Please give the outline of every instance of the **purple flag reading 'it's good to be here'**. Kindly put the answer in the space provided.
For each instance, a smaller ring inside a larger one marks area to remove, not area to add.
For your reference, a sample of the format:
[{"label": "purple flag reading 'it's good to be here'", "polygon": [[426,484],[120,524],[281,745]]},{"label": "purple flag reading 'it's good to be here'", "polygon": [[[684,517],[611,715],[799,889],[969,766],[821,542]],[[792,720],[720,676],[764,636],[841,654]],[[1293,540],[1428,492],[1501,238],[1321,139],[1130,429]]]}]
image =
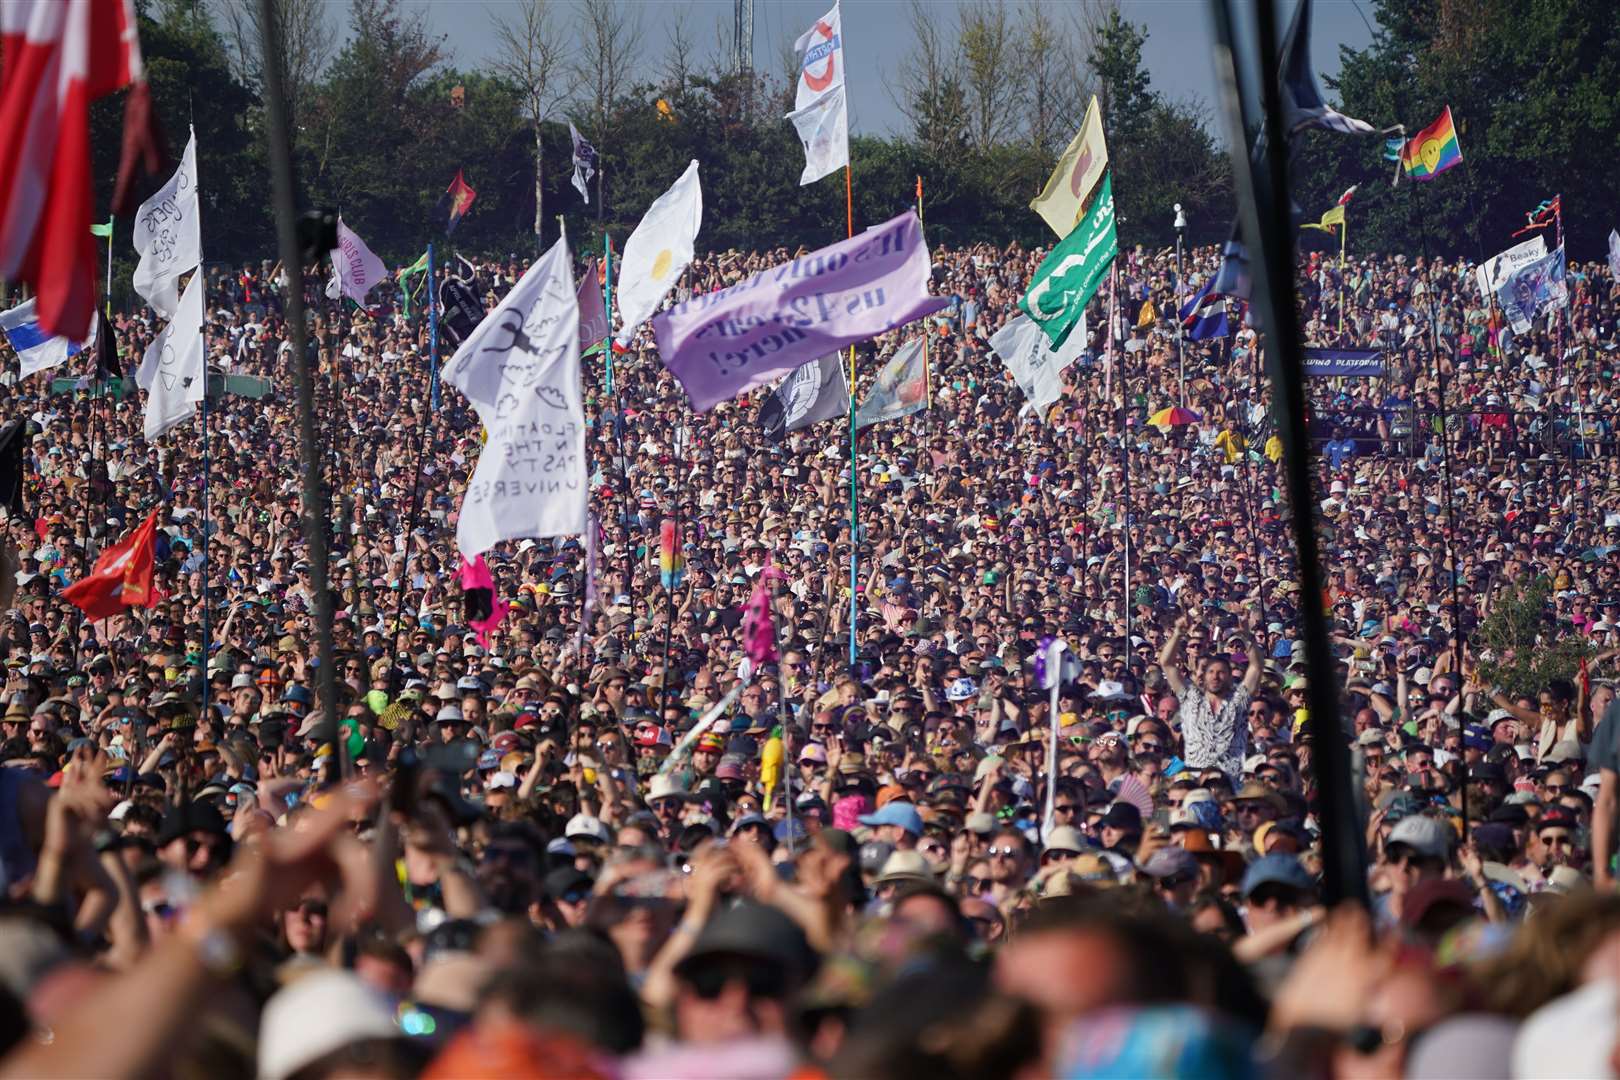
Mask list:
[{"label": "purple flag reading 'it's good to be here'", "polygon": [[909,211],[863,233],[762,272],[735,285],[695,297],[653,317],[652,324],[662,361],[686,389],[693,410],[700,413],[838,349],[876,336],[944,308],[949,301],[928,295],[930,263],[917,214]]}]

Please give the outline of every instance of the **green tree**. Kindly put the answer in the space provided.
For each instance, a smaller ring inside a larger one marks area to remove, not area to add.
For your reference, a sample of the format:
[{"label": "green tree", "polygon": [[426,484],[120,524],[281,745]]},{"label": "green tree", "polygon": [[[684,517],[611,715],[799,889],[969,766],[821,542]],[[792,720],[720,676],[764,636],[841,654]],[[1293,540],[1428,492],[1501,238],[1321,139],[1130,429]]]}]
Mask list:
[{"label": "green tree", "polygon": [[[183,0],[138,5],[138,26],[154,108],[162,123],[171,158],[178,163],[191,128],[196,129],[204,254],[210,262],[262,257],[274,247],[274,224],[265,207],[263,148],[257,127],[258,99],[232,72],[228,50],[205,8]],[[99,220],[104,220],[119,162],[125,91],[93,104],[91,113],[92,157]],[[121,303],[134,298],[128,282],[135,262],[127,221],[115,227],[114,298]],[[168,174],[145,178],[143,196],[169,180]]]},{"label": "green tree", "polygon": [[1125,20],[1117,9],[1110,9],[1091,30],[1087,62],[1094,74],[1107,137],[1121,243],[1158,246],[1174,243],[1174,204],[1181,203],[1190,220],[1190,240],[1210,242],[1222,236],[1230,220],[1231,184],[1226,156],[1210,134],[1206,115],[1196,106],[1171,102],[1154,89],[1142,62],[1142,48],[1148,38],[1145,29]]},{"label": "green tree", "polygon": [[1351,246],[1362,250],[1411,251],[1427,246],[1435,254],[1489,255],[1512,242],[1510,234],[1524,223],[1524,213],[1543,199],[1561,192],[1571,258],[1601,258],[1609,225],[1601,216],[1616,204],[1620,191],[1611,165],[1620,151],[1620,26],[1608,0],[1478,0],[1474,3],[1415,4],[1404,0],[1377,0],[1378,32],[1368,49],[1341,51],[1341,74],[1332,84],[1348,113],[1381,127],[1401,122],[1414,134],[1450,105],[1464,156],[1463,164],[1428,184],[1390,188],[1391,164],[1381,159],[1382,140],[1313,134],[1296,164],[1296,190],[1308,215],[1326,208],[1349,184],[1364,184],[1352,209]]},{"label": "green tree", "polygon": [[300,177],[313,201],[340,209],[351,225],[395,222],[403,213],[414,219],[424,193],[431,188],[435,199],[454,175],[426,176],[421,153],[429,148],[423,133],[441,134],[443,127],[419,112],[425,101],[411,90],[442,62],[442,41],[429,34],[420,12],[406,15],[399,0],[351,0],[351,35],[305,109],[309,120],[299,134]]},{"label": "green tree", "polygon": [[1479,656],[1479,673],[1486,682],[1502,687],[1511,697],[1526,696],[1533,698],[1554,679],[1574,680],[1582,660],[1592,652],[1585,638],[1553,621],[1551,605],[1552,583],[1546,575],[1514,581],[1491,599],[1490,612],[1480,627],[1472,647]]}]

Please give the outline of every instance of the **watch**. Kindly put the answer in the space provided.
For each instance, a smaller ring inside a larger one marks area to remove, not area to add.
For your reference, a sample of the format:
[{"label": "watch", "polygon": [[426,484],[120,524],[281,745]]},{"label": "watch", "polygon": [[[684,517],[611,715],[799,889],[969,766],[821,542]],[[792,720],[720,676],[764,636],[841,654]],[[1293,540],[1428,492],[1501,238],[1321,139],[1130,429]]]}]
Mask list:
[{"label": "watch", "polygon": [[233,935],[220,927],[195,922],[185,924],[182,928],[183,937],[195,948],[198,959],[209,974],[219,979],[229,979],[238,973],[243,966],[243,950]]}]

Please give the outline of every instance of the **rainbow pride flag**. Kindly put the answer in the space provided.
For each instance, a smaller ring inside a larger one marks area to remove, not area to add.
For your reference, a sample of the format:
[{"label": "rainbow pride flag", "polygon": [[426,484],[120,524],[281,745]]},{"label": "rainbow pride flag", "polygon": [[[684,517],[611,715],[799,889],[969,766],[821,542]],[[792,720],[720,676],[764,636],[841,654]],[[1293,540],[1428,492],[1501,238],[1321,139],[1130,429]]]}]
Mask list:
[{"label": "rainbow pride flag", "polygon": [[677,588],[684,579],[685,561],[680,552],[676,523],[671,519],[664,519],[661,524],[659,562],[661,584],[667,589]]},{"label": "rainbow pride flag", "polygon": [[1449,105],[1437,120],[1407,141],[1401,151],[1400,160],[1407,175],[1415,181],[1427,181],[1462,162],[1463,158]]}]

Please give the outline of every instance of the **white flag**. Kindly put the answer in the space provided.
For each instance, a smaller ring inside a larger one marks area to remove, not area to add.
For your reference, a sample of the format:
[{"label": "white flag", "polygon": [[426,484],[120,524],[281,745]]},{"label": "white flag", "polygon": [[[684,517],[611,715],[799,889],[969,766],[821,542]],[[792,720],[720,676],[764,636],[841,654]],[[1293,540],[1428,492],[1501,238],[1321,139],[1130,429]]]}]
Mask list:
[{"label": "white flag", "polygon": [[1045,420],[1048,409],[1062,397],[1061,372],[1073,363],[1084,350],[1087,337],[1083,324],[1079,332],[1069,334],[1063,345],[1054,350],[1040,327],[1026,316],[1019,315],[1003,326],[990,340],[991,349],[1001,358],[1041,420]]},{"label": "white flag", "polygon": [[806,164],[800,179],[801,186],[807,185],[849,165],[847,110],[844,85],[840,84],[809,105],[788,114],[786,118],[793,123],[806,155]]},{"label": "white flag", "polygon": [[18,355],[20,365],[19,378],[25,378],[32,374],[56,367],[83,350],[86,344],[94,344],[98,334],[98,313],[93,311],[85,342],[75,342],[65,337],[47,335],[39,325],[35,310],[36,299],[31,298],[14,308],[0,313],[0,332]]},{"label": "white flag", "polygon": [[335,300],[346,294],[363,306],[369,290],[388,276],[385,265],[339,217],[337,228],[338,246],[329,253],[335,271],[326,288],[327,298]]},{"label": "white flag", "polygon": [[178,168],[167,184],[141,205],[135,218],[133,236],[135,249],[141,258],[133,275],[133,287],[162,318],[174,320],[179,300],[178,280],[181,275],[199,266],[202,261],[198,193],[196,177],[196,138],[193,130]]},{"label": "white flag", "polygon": [[1609,235],[1608,261],[1613,281],[1620,282],[1620,232],[1612,229]]},{"label": "white flag", "polygon": [[147,441],[153,441],[167,431],[188,420],[195,414],[195,405],[203,399],[206,370],[206,350],[203,330],[204,314],[204,295],[203,274],[194,273],[178,303],[175,317],[146,349],[136,375],[137,385],[147,392],[144,432]]},{"label": "white flag", "polygon": [[1493,297],[1499,287],[1519,269],[1546,256],[1547,252],[1545,238],[1539,235],[1507,249],[1488,259],[1476,269],[1476,277],[1482,294],[1488,299]]},{"label": "white flag", "polygon": [[679,179],[653,203],[625,244],[616,294],[621,318],[621,327],[616,339],[620,345],[627,345],[637,327],[652,315],[694,257],[696,236],[701,226],[702,202],[698,162],[694,159]]},{"label": "white flag", "polygon": [[478,324],[445,368],[443,378],[471,400],[488,435],[462,503],[457,522],[457,546],[469,560],[505,539],[577,535],[585,530],[588,496],[578,337],[579,313],[565,235],[525,273],[505,299]]},{"label": "white flag", "polygon": [[839,6],[835,5],[833,9],[795,41],[795,50],[800,55],[801,67],[796,86],[795,111],[800,112],[827,93],[844,85],[844,55],[842,47]]}]

